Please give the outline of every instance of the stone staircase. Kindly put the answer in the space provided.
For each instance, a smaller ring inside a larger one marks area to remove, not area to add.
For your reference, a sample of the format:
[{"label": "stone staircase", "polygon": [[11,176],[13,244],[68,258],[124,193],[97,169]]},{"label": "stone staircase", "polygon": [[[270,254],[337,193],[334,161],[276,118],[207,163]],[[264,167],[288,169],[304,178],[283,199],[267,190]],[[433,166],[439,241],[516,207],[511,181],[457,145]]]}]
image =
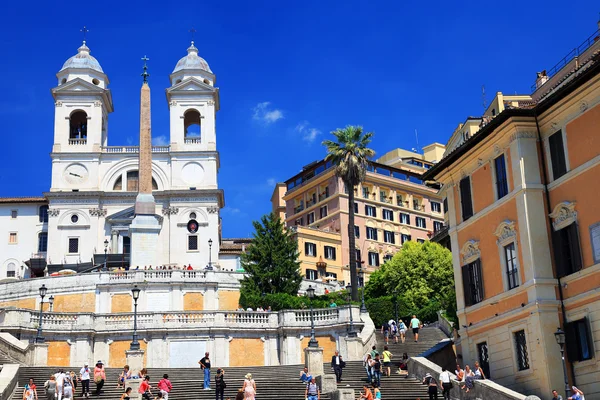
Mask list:
[{"label": "stone staircase", "polygon": [[[225,398],[235,398],[238,389],[242,387],[244,376],[251,372],[257,384],[257,400],[274,400],[278,399],[295,400],[304,400],[304,386],[298,379],[302,365],[286,365],[284,366],[230,367],[225,368],[225,380],[227,384],[225,391]],[[150,368],[148,372],[153,388],[166,372],[173,385],[173,390],[169,396],[170,400],[211,400],[215,398],[214,385],[215,367],[212,371],[211,378],[212,391],[202,391],[203,374],[199,368]],[[424,399],[428,398],[426,388],[416,379],[396,374],[397,366],[390,377],[384,376],[381,380],[382,397],[391,400],[414,400],[418,398]],[[410,356],[416,356],[447,337],[437,328],[423,328],[421,332],[419,343],[415,343],[410,332],[404,345],[390,342],[389,349],[394,354],[393,361],[399,361],[404,351]],[[38,388],[38,395],[40,400],[47,398],[42,384],[60,367],[20,367],[18,378],[18,386],[10,399],[21,400],[24,385],[32,376]],[[338,387],[354,389],[357,397],[366,379],[366,373],[361,361],[349,361],[343,373],[342,382]],[[116,383],[121,369],[107,368],[106,372],[107,380],[100,398],[115,400],[119,399],[123,389],[116,389]],[[377,347],[379,352],[383,352],[384,338],[378,331],[377,336]],[[328,360],[324,360],[324,370],[328,375],[333,373]],[[75,393],[75,399],[81,399],[80,394],[81,387],[79,383]],[[63,368],[63,369],[79,371],[80,367]],[[90,387],[93,396],[95,385],[92,381]],[[323,400],[329,400],[329,395],[322,395]]]}]

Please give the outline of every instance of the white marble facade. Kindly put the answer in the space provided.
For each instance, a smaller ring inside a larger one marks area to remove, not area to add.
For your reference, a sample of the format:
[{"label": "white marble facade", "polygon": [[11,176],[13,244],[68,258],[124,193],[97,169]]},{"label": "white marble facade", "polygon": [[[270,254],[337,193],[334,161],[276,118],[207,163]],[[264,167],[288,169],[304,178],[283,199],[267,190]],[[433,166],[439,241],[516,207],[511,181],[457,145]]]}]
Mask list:
[{"label": "white marble facade", "polygon": [[[108,120],[114,106],[107,76],[84,42],[76,55],[68,59],[57,74],[57,86],[52,89],[55,110],[54,141],[52,151],[51,186],[38,203],[21,203],[18,198],[0,203],[0,233],[10,239],[10,232],[19,232],[19,244],[10,243],[9,251],[0,253],[0,279],[11,275],[6,269],[14,264],[19,278],[27,275],[21,268],[33,254],[45,256],[49,264],[73,264],[90,262],[94,254],[104,254],[106,240],[109,254],[126,254],[130,246],[129,231],[137,189],[138,147],[109,145]],[[216,149],[215,117],[219,107],[219,92],[215,85],[215,76],[192,44],[188,49],[188,54],[179,61],[170,77],[171,86],[166,91],[170,114],[169,144],[152,148],[152,172],[154,191],[161,228],[155,265],[191,265],[195,268],[204,268],[209,262],[209,239],[212,239],[212,264],[218,268],[219,240],[219,213],[224,204],[223,191],[218,188],[219,155]],[[49,208],[47,223],[40,223],[37,217],[39,207],[46,202]],[[38,236],[42,231],[48,234],[47,252],[38,249]],[[191,240],[186,225],[191,218],[198,222],[198,231]],[[13,209],[24,209],[16,218],[10,218]],[[129,116],[137,121],[140,117],[135,111]]]}]

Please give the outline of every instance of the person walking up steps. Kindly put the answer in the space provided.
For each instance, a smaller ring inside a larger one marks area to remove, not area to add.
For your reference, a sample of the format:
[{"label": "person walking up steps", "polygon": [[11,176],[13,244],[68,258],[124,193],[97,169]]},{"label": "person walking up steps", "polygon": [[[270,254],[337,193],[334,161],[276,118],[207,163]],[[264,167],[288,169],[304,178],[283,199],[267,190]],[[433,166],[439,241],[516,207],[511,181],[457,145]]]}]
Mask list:
[{"label": "person walking up steps", "polygon": [[244,400],[255,400],[256,390],[256,384],[252,377],[252,376],[251,372],[245,375],[244,385],[243,383]]},{"label": "person walking up steps", "polygon": [[388,322],[384,322],[381,329],[381,332],[384,336],[386,345],[389,345],[389,338],[390,330],[390,326]]},{"label": "person walking up steps", "polygon": [[391,359],[393,355],[388,349],[388,346],[386,345],[382,354],[383,358],[384,371],[387,371],[387,374],[383,374],[389,377],[391,374],[391,368],[392,364]]},{"label": "person walking up steps", "polygon": [[55,400],[56,392],[56,383],[54,375],[51,375],[49,379],[44,384],[46,391],[47,400]]},{"label": "person walking up steps", "polygon": [[151,390],[150,379],[149,375],[146,375],[144,379],[140,384],[138,392],[141,394],[143,399],[146,400],[151,400],[152,393]]},{"label": "person walking up steps", "polygon": [[226,384],[224,380],[224,370],[220,368],[217,368],[217,373],[215,377],[215,399],[218,400],[220,396],[220,400],[224,400],[224,391],[226,387]]},{"label": "person walking up steps", "polygon": [[452,387],[451,379],[449,371],[446,370],[446,368],[442,367],[442,371],[440,374],[439,379],[440,387],[442,388],[444,400],[450,400],[450,391]]},{"label": "person walking up steps", "polygon": [[168,396],[170,392],[172,389],[172,385],[169,379],[168,374],[164,374],[163,377],[158,383],[157,387],[160,392],[165,400],[168,400]]},{"label": "person walking up steps", "polygon": [[413,315],[412,319],[411,319],[410,323],[413,333],[415,340],[415,342],[418,342],[419,334],[419,330],[422,326],[421,322],[420,321],[416,316],[417,315]]},{"label": "person walking up steps", "polygon": [[405,324],[402,320],[401,321],[400,319],[398,329],[399,327],[399,332],[403,345],[405,342],[406,336],[406,332],[407,328]]},{"label": "person walking up steps", "polygon": [[210,390],[210,371],[211,365],[209,356],[209,352],[206,352],[204,357],[197,363],[199,363],[204,374],[204,390]]}]

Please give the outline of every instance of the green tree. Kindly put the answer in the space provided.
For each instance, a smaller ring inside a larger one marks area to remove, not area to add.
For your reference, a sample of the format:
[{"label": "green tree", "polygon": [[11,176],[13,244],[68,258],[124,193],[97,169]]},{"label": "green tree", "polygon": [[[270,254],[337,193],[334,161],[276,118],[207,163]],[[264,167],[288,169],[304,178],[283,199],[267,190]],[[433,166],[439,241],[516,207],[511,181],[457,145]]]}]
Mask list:
[{"label": "green tree", "polygon": [[417,312],[421,310],[429,316],[434,315],[437,310],[442,309],[452,312],[455,308],[455,297],[453,268],[451,252],[439,244],[431,242],[419,243],[408,240],[394,257],[371,275],[364,294],[369,298],[377,298],[397,294],[402,300],[403,305],[411,312]]},{"label": "green tree", "polygon": [[345,128],[336,130],[331,133],[336,137],[336,141],[328,140],[323,141],[323,145],[327,147],[327,152],[326,161],[331,161],[335,167],[335,173],[344,183],[349,195],[349,222],[348,226],[349,248],[349,258],[350,276],[353,300],[358,300],[358,287],[357,266],[355,248],[354,223],[354,190],[355,186],[364,181],[369,160],[375,155],[375,151],[367,147],[371,141],[373,134],[372,132],[363,133],[363,128],[360,126],[348,126]]},{"label": "green tree", "polygon": [[300,264],[298,260],[298,251],[297,242],[289,231],[285,230],[282,222],[273,212],[262,217],[260,221],[252,221],[255,229],[252,242],[248,247],[246,252],[241,257],[241,263],[246,273],[246,277],[242,280],[240,293],[241,299],[250,298],[254,296],[263,296],[267,294],[284,293],[296,296],[300,287],[302,276],[300,272]]}]

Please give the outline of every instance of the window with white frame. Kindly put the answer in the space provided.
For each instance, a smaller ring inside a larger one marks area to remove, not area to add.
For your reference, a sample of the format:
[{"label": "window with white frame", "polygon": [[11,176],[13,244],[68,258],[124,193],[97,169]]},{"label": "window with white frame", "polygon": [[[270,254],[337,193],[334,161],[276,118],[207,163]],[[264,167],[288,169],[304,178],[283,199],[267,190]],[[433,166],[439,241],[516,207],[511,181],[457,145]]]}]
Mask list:
[{"label": "window with white frame", "polygon": [[431,207],[431,211],[435,213],[441,213],[441,205],[439,202],[435,202],[431,201],[430,203]]},{"label": "window with white frame", "polygon": [[312,212],[307,215],[307,224],[311,224],[314,223],[315,219],[315,215],[314,212]]},{"label": "window with white frame", "polygon": [[372,227],[366,227],[366,231],[367,239],[372,240],[378,240],[377,229]]},{"label": "window with white frame", "polygon": [[385,230],[384,233],[384,242],[392,244],[396,243],[395,242],[395,237],[394,232]]},{"label": "window with white frame", "polygon": [[420,228],[426,228],[426,222],[425,218],[421,217],[416,217],[415,220],[416,226]]},{"label": "window with white frame", "polygon": [[360,230],[359,226],[356,226],[355,224],[354,229],[354,234],[355,238],[360,238]]},{"label": "window with white frame", "polygon": [[516,258],[515,243],[513,242],[505,246],[504,247],[504,252],[506,267],[507,282],[509,290],[513,289],[519,286],[519,281],[517,265]]},{"label": "window with white frame", "polygon": [[317,252],[317,248],[315,243],[305,242],[305,255],[313,257],[316,257]]},{"label": "window with white frame", "polygon": [[513,333],[514,342],[517,362],[518,371],[522,371],[530,369],[529,362],[529,358],[526,337],[525,330],[520,330]]},{"label": "window with white frame", "polygon": [[308,269],[306,271],[306,279],[311,280],[317,280],[318,278],[318,270]]},{"label": "window with white frame", "polygon": [[335,260],[336,258],[336,250],[334,247],[330,246],[324,246],[324,251],[325,257],[326,259]]},{"label": "window with white frame", "polygon": [[326,205],[320,207],[320,219],[327,217],[328,213],[328,209]]},{"label": "window with white frame", "polygon": [[393,216],[393,212],[392,210],[384,209],[382,211],[382,215],[383,219],[387,220],[392,221],[394,220]]},{"label": "window with white frame", "polygon": [[433,221],[433,227],[434,233],[440,231],[443,227],[443,223],[439,221]]},{"label": "window with white frame", "polygon": [[18,243],[18,239],[17,232],[10,232],[9,235],[9,239],[8,243],[11,244],[16,244]]},{"label": "window with white frame", "polygon": [[400,222],[403,224],[410,225],[410,215],[405,213],[400,213]]},{"label": "window with white frame", "polygon": [[368,255],[368,262],[370,266],[379,266],[379,254],[376,252],[369,252]]},{"label": "window with white frame", "polygon": [[373,206],[365,205],[365,215],[372,217],[376,217],[376,208]]},{"label": "window with white frame", "polygon": [[411,239],[411,235],[405,234],[401,234],[401,244],[403,244],[407,241],[410,241]]},{"label": "window with white frame", "polygon": [[11,262],[7,264],[7,270],[6,275],[8,278],[12,277],[16,277],[16,267],[15,263]]},{"label": "window with white frame", "polygon": [[425,240],[423,239],[417,239],[417,243],[423,244],[424,242],[425,244]]},{"label": "window with white frame", "polygon": [[517,234],[516,233],[514,221],[504,220],[496,229],[495,234],[497,237],[497,243],[499,250],[501,263],[503,270],[502,274],[505,290],[512,290],[520,285],[518,260],[516,238]]}]

